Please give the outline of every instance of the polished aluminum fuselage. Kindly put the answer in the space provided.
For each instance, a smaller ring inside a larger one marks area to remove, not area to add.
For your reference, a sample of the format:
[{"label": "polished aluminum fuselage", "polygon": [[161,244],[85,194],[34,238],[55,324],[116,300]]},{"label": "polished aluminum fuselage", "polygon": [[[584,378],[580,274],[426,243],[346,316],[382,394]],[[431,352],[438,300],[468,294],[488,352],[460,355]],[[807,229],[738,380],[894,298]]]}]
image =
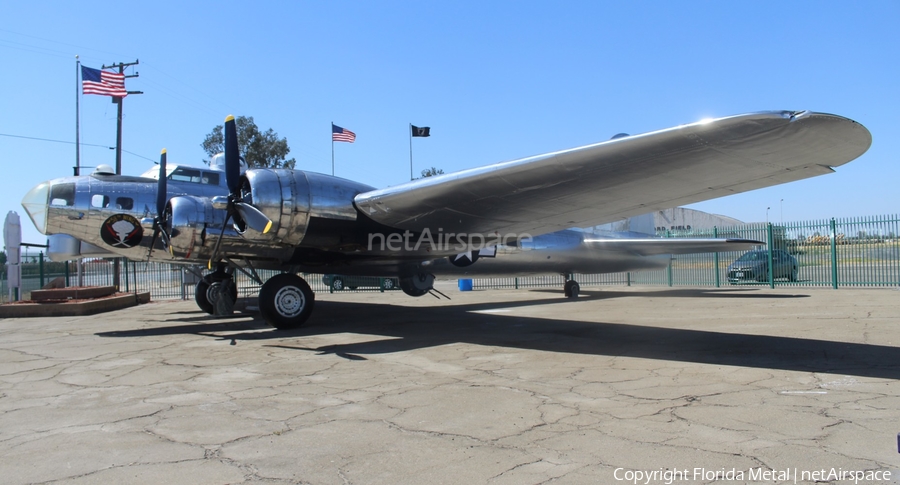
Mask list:
[{"label": "polished aluminum fuselage", "polygon": [[[276,224],[270,234],[259,234],[248,228],[242,232],[230,222],[221,233],[226,211],[216,207],[212,201],[229,193],[223,182],[217,185],[185,181],[169,180],[167,185],[171,211],[172,251],[167,251],[158,240],[150,259],[157,261],[187,264],[205,264],[210,257],[217,238],[222,234],[221,250],[237,264],[248,264],[258,268],[289,269],[296,271],[384,276],[398,276],[411,265],[441,276],[460,276],[519,275],[584,272],[609,272],[659,267],[666,264],[668,257],[647,258],[621,250],[599,249],[583,242],[589,238],[611,237],[571,230],[536,236],[497,246],[495,257],[483,257],[468,267],[451,265],[448,256],[460,251],[436,248],[425,244],[417,248],[389,249],[367,244],[372,233],[400,234],[396,231],[373,224],[358,212],[352,201],[356,195],[372,188],[348,180],[311,172],[280,169],[276,170],[251,170],[246,173],[254,204]],[[155,213],[157,182],[156,178],[107,175],[56,178],[48,183],[52,194],[65,185],[75,187],[72,200],[49,200],[46,209],[46,235],[68,235],[71,239],[51,237],[51,253],[56,260],[101,255],[97,249],[135,260],[147,260]],[[142,236],[140,244],[130,247],[112,247],[100,235],[106,220],[121,214],[129,214],[141,222]],[[73,239],[92,249],[79,254],[71,245]],[[117,204],[122,199],[128,204]]]},{"label": "polished aluminum fuselage", "polygon": [[[158,240],[151,256],[153,260],[193,264],[206,261],[211,255],[217,239],[222,234],[221,249],[232,257],[260,261],[263,267],[280,267],[292,258],[296,249],[302,244],[309,225],[317,219],[337,221],[345,225],[356,222],[357,212],[352,203],[353,196],[372,187],[346,180],[310,172],[286,170],[249,170],[246,175],[251,185],[254,203],[276,224],[270,234],[260,234],[248,229],[243,231],[229,223],[222,232],[226,211],[214,207],[213,199],[228,195],[223,176],[219,185],[186,181],[168,180],[167,196],[171,210],[170,232],[173,252],[165,251]],[[148,256],[156,203],[157,180],[153,178],[95,174],[88,176],[59,178],[48,182],[45,227],[37,227],[46,234],[64,234],[130,259],[145,260]],[[101,238],[104,222],[111,217],[127,213],[141,222],[143,233],[140,244],[132,247],[112,247]],[[74,195],[55,198],[54,193],[70,193]]]}]

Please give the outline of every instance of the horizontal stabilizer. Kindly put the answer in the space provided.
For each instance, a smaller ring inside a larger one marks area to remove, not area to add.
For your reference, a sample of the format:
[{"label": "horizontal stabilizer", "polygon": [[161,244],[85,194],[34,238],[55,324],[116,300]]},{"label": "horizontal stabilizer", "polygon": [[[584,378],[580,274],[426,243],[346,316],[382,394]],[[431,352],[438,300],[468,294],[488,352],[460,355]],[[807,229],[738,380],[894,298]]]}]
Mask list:
[{"label": "horizontal stabilizer", "polygon": [[651,238],[625,239],[586,239],[584,244],[610,251],[620,251],[642,256],[648,256],[666,254],[687,254],[717,252],[742,251],[752,249],[756,246],[764,245],[764,242],[749,239],[693,238]]}]

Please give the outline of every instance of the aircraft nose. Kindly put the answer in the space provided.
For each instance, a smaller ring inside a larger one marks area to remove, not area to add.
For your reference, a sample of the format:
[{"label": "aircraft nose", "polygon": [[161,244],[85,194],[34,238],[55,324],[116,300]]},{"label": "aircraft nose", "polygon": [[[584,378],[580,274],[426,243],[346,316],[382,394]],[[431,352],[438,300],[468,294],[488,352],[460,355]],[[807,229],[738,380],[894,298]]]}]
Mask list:
[{"label": "aircraft nose", "polygon": [[43,234],[46,234],[47,226],[48,204],[49,200],[50,182],[43,182],[32,188],[23,198],[21,203],[23,207],[28,214],[38,231]]}]

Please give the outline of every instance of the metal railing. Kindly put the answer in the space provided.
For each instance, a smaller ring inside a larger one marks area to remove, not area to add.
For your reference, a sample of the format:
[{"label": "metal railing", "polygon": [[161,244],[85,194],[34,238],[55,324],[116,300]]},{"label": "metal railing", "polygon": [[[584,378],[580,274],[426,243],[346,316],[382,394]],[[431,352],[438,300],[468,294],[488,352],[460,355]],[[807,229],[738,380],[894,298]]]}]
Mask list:
[{"label": "metal railing", "polygon": [[[744,253],[739,251],[680,255],[674,256],[665,269],[594,275],[571,275],[582,286],[673,286],[718,287],[733,284],[776,286],[863,287],[900,286],[900,215],[885,215],[796,222],[775,225],[759,223],[691,231],[668,231],[660,233],[659,237],[680,238],[702,238],[707,237],[751,239],[766,242],[759,248],[768,251],[768,268],[772,267],[774,250],[784,250],[796,259],[798,267],[797,281],[776,277],[771,270],[763,281],[749,280],[728,281],[727,267]],[[473,287],[478,289],[495,288],[562,287],[564,280],[563,275],[538,277],[474,279]]]},{"label": "metal railing", "polygon": [[[572,275],[581,286],[670,286],[719,287],[734,283],[765,286],[864,287],[900,286],[900,216],[888,215],[770,224],[749,224],[695,231],[666,231],[658,236],[674,238],[699,237],[719,237],[752,239],[767,242],[760,247],[768,251],[770,269],[774,250],[786,250],[798,263],[797,281],[776,277],[771,270],[764,281],[728,281],[727,267],[744,253],[738,251],[675,256],[664,269],[622,273]],[[150,291],[152,299],[192,299],[197,278],[182,266],[159,263],[129,262],[120,266],[121,291],[132,292]],[[43,253],[29,255],[29,262],[23,264],[21,299],[27,299],[30,292],[57,278],[65,278],[66,287],[77,284],[75,262],[51,263],[44,260]],[[562,288],[565,278],[561,275],[473,279],[473,289],[549,287]],[[86,286],[112,285],[114,264],[109,260],[98,259],[83,263],[83,279]],[[255,296],[259,290],[259,285],[238,271],[236,281],[240,296]],[[323,282],[320,274],[304,274],[305,279],[316,293],[332,291]],[[0,300],[8,300],[5,273],[0,284]],[[259,271],[260,277],[265,280],[279,271]],[[379,288],[360,288],[346,291],[380,291]]]}]

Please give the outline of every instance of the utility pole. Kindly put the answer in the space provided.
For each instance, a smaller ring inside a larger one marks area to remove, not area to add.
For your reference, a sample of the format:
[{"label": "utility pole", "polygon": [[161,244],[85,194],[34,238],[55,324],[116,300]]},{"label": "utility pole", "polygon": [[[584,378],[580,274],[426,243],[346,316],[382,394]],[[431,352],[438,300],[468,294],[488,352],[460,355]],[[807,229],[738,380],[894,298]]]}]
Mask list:
[{"label": "utility pole", "polygon": [[[117,127],[116,150],[116,174],[121,176],[122,132],[123,102],[123,97],[112,97],[112,102],[117,104]],[[120,286],[120,258],[116,258],[114,261],[113,285],[118,292]],[[118,68],[119,74],[123,74],[126,67],[139,64],[139,59],[131,63],[121,63],[109,65],[103,65],[101,69],[109,69]],[[135,72],[135,74],[126,76],[124,78],[134,78],[139,77],[139,73]],[[143,94],[143,91],[127,91],[127,94]]]},{"label": "utility pole", "polygon": [[[121,157],[122,149],[121,145],[122,139],[122,123],[123,101],[123,97],[112,97],[112,102],[117,104],[117,128],[116,151],[116,174],[121,175]],[[139,60],[129,63],[121,63],[109,65],[103,65],[101,69],[109,69],[118,68],[119,74],[124,74],[125,68],[131,66],[139,64]],[[135,74],[126,76],[124,78],[134,78],[139,77],[139,73],[135,72]],[[143,91],[127,91],[127,94],[143,94]]]}]

